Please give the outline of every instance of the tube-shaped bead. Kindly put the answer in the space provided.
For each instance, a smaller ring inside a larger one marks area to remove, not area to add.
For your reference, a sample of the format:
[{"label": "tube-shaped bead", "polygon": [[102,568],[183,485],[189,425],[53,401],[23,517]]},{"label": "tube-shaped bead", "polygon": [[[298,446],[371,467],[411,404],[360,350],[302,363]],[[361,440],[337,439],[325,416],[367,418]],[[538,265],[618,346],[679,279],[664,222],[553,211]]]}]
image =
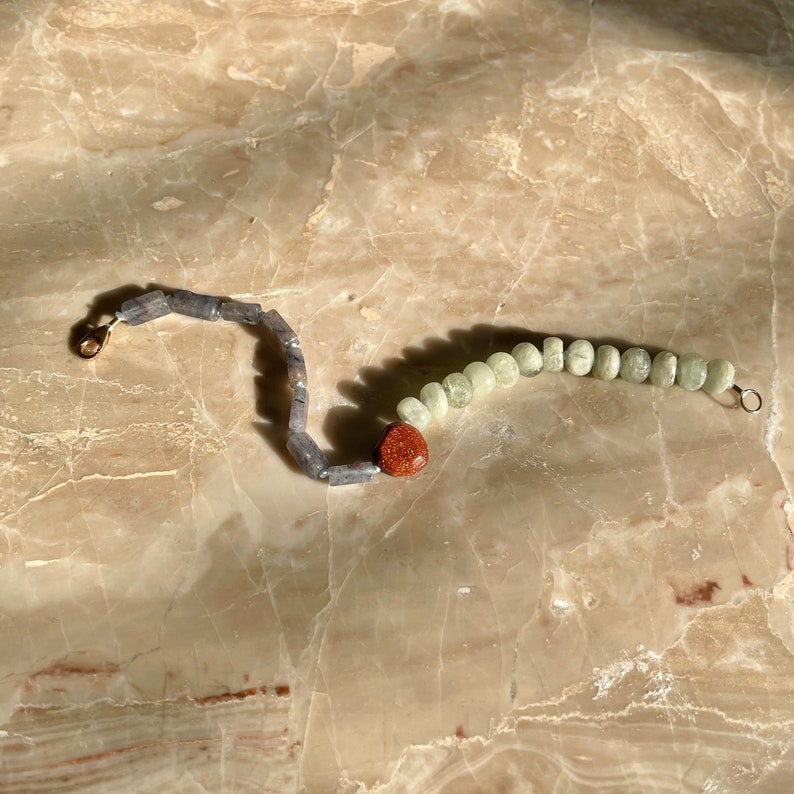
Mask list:
[{"label": "tube-shaped bead", "polygon": [[262,316],[262,321],[270,330],[285,349],[292,346],[297,346],[299,343],[297,334],[280,314],[274,309],[265,312]]},{"label": "tube-shaped bead", "polygon": [[306,475],[313,479],[316,479],[327,476],[328,464],[327,458],[307,432],[301,432],[290,432],[287,443],[287,448],[293,458]]},{"label": "tube-shaped bead", "polygon": [[564,355],[564,365],[566,370],[572,374],[578,376],[583,376],[588,374],[592,369],[594,362],[594,349],[592,343],[587,340],[579,339],[571,343]]},{"label": "tube-shaped bead", "polygon": [[333,487],[367,482],[371,482],[376,474],[380,472],[380,468],[375,464],[371,462],[362,462],[360,463],[332,466],[328,468],[328,473],[329,485]]},{"label": "tube-shaped bead", "polygon": [[430,425],[432,417],[430,411],[421,401],[414,397],[406,397],[399,402],[396,409],[397,414],[400,419],[407,424],[411,425],[421,431],[425,430]]},{"label": "tube-shaped bead", "polygon": [[543,343],[543,369],[547,372],[562,372],[564,364],[564,352],[562,339],[555,337],[547,337]]},{"label": "tube-shaped bead", "polygon": [[735,379],[735,369],[732,363],[723,359],[713,359],[707,363],[707,376],[702,388],[705,391],[710,394],[719,394],[733,386]]},{"label": "tube-shaped bead", "polygon": [[665,388],[672,386],[675,382],[678,357],[670,351],[661,351],[654,356],[650,372],[650,379],[654,386]]},{"label": "tube-shaped bead", "polygon": [[504,389],[515,386],[520,377],[519,365],[513,356],[505,352],[496,352],[488,357],[485,362],[490,369],[494,372],[496,387]]},{"label": "tube-shaped bead", "polygon": [[456,408],[462,408],[470,403],[474,393],[474,389],[470,380],[461,373],[451,373],[445,377],[442,382],[442,386],[446,394],[449,406]]},{"label": "tube-shaped bead", "polygon": [[299,386],[294,389],[291,403],[288,426],[289,432],[306,432],[308,415],[308,404],[309,398],[307,388]]},{"label": "tube-shaped bead", "polygon": [[463,371],[463,375],[472,383],[473,389],[473,397],[478,398],[483,397],[491,393],[495,387],[496,383],[495,375],[492,369],[486,364],[480,361],[476,361],[467,365]]},{"label": "tube-shaped bead", "polygon": [[607,381],[616,378],[620,370],[621,359],[619,350],[615,346],[609,345],[600,345],[595,352],[594,364],[592,370],[592,374],[594,378]]},{"label": "tube-shaped bead", "polygon": [[221,303],[221,316],[223,320],[231,322],[254,324],[258,323],[262,316],[263,312],[259,304],[251,303],[244,303],[233,301],[230,301]]},{"label": "tube-shaped bead", "polygon": [[125,321],[132,326],[137,326],[173,312],[166,297],[162,290],[156,290],[123,302],[116,316]]},{"label": "tube-shaped bead", "polygon": [[520,374],[525,377],[535,377],[543,371],[543,356],[534,344],[527,342],[523,342],[516,345],[511,352],[518,365]]},{"label": "tube-shaped bead", "polygon": [[695,391],[699,389],[704,385],[707,374],[707,365],[703,357],[696,353],[692,352],[682,355],[678,360],[678,364],[676,376],[676,380],[679,386],[688,391]]},{"label": "tube-shaped bead", "polygon": [[633,384],[638,384],[644,382],[648,376],[651,368],[651,361],[649,353],[642,348],[634,347],[625,351],[621,356],[620,375],[623,380]]},{"label": "tube-shaped bead", "polygon": [[296,346],[291,346],[286,348],[285,353],[287,368],[288,383],[293,389],[299,386],[307,386],[307,371],[304,356],[301,348]]},{"label": "tube-shaped bead", "polygon": [[429,411],[433,420],[442,421],[447,414],[449,405],[446,393],[440,383],[436,382],[431,382],[424,385],[420,391],[419,399]]},{"label": "tube-shaped bead", "polygon": [[217,297],[195,293],[185,290],[176,290],[168,299],[173,312],[212,322],[217,321],[221,315],[221,302]]}]

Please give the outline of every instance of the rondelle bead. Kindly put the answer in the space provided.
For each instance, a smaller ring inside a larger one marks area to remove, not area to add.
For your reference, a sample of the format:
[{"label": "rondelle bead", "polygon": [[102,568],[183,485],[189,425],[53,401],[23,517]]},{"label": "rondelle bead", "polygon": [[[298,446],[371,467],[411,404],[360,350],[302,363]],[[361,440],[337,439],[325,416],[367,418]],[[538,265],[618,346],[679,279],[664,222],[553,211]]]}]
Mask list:
[{"label": "rondelle bead", "polygon": [[653,385],[664,388],[670,387],[675,383],[677,364],[678,360],[676,355],[669,351],[661,351],[654,356],[650,372],[650,379]]},{"label": "rondelle bead", "polygon": [[619,372],[622,379],[633,384],[638,384],[644,382],[648,376],[651,368],[651,359],[649,353],[642,348],[634,347],[627,350],[622,354],[620,368]]},{"label": "rondelle bead", "polygon": [[169,314],[172,312],[171,306],[162,290],[156,290],[123,302],[117,316],[132,326],[136,326]]},{"label": "rondelle bead", "polygon": [[456,372],[446,376],[442,382],[442,386],[446,394],[449,406],[456,408],[462,408],[470,403],[474,392],[474,388],[470,380],[461,373]]},{"label": "rondelle bead", "polygon": [[480,361],[476,361],[467,365],[463,371],[463,375],[472,383],[473,389],[473,396],[477,398],[483,397],[492,392],[495,387],[496,383],[495,375],[492,369],[486,364]]},{"label": "rondelle bead", "polygon": [[289,432],[301,432],[306,431],[308,415],[308,390],[304,387],[296,387],[293,393],[291,404],[288,425]]},{"label": "rondelle bead", "polygon": [[594,349],[592,343],[587,340],[579,339],[571,343],[564,355],[564,365],[566,370],[570,373],[577,376],[583,376],[588,374],[592,369],[594,362]]},{"label": "rondelle bead", "polygon": [[694,391],[699,389],[704,385],[707,375],[707,365],[703,357],[696,353],[692,352],[683,355],[678,359],[678,363],[676,377],[677,382],[680,387],[688,391]]},{"label": "rondelle bead", "polygon": [[262,316],[263,312],[259,304],[229,301],[221,303],[221,316],[225,321],[241,323],[254,324],[258,323]]},{"label": "rondelle bead", "polygon": [[285,353],[287,368],[288,383],[293,390],[297,386],[307,386],[307,371],[304,356],[301,348],[296,346],[291,346],[286,348]]},{"label": "rondelle bead", "polygon": [[497,388],[510,388],[516,385],[520,377],[519,365],[513,356],[505,352],[496,352],[488,357],[485,362],[491,369],[494,373]]},{"label": "rondelle bead", "polygon": [[380,472],[380,468],[372,462],[363,462],[360,463],[332,466],[328,468],[328,475],[329,485],[333,487],[367,482],[371,482],[376,474]]},{"label": "rondelle bead", "polygon": [[436,382],[431,382],[424,385],[420,391],[419,399],[429,411],[432,419],[439,421],[443,420],[447,414],[449,405],[446,393],[440,383]]},{"label": "rondelle bead", "polygon": [[418,429],[413,426],[400,422],[390,424],[386,427],[376,447],[373,460],[382,471],[394,477],[414,475],[428,463],[428,447],[422,435]]},{"label": "rondelle bead", "polygon": [[294,460],[309,477],[315,479],[327,476],[328,462],[326,457],[311,437],[305,432],[290,432],[287,443],[287,448]]},{"label": "rondelle bead", "polygon": [[543,356],[534,344],[527,342],[523,342],[516,345],[511,352],[511,354],[518,364],[520,374],[525,377],[535,377],[543,371]]},{"label": "rondelle bead", "polygon": [[732,363],[723,359],[713,359],[707,363],[707,376],[702,388],[705,391],[710,394],[719,394],[733,386],[735,379],[735,369]]},{"label": "rondelle bead", "polygon": [[212,322],[217,321],[221,315],[221,303],[219,299],[213,296],[194,293],[186,290],[176,290],[168,299],[173,312]]},{"label": "rondelle bead", "polygon": [[594,362],[592,370],[592,374],[594,378],[607,381],[616,378],[620,370],[621,357],[618,349],[611,345],[600,345],[595,352]]},{"label": "rondelle bead", "polygon": [[543,343],[543,369],[547,372],[562,372],[564,364],[564,352],[562,339],[555,337],[547,337]]},{"label": "rondelle bead", "polygon": [[299,342],[297,334],[280,314],[274,309],[268,311],[263,314],[261,320],[269,329],[284,347],[297,346]]},{"label": "rondelle bead", "polygon": [[430,425],[432,417],[430,412],[426,406],[418,399],[414,397],[406,397],[399,402],[396,409],[397,414],[402,421],[416,428],[421,431],[426,429]]}]

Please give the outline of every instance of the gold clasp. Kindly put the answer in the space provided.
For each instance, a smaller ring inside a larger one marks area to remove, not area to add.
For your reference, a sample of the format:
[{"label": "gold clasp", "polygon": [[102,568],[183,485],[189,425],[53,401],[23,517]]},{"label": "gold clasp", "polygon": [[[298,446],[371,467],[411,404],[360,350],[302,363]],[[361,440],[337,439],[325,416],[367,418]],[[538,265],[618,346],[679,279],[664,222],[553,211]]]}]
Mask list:
[{"label": "gold clasp", "polygon": [[81,358],[86,359],[91,359],[97,356],[109,342],[112,330],[120,322],[120,318],[114,317],[109,323],[92,330],[82,338],[77,347],[77,351]]}]

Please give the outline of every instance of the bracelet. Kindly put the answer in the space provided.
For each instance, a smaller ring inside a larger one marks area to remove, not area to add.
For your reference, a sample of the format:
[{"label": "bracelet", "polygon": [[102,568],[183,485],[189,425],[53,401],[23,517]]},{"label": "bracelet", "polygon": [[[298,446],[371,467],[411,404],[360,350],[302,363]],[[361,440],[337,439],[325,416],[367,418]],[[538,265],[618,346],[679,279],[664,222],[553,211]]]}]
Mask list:
[{"label": "bracelet", "polygon": [[483,361],[472,362],[461,371],[447,375],[441,383],[431,382],[422,387],[418,397],[405,397],[395,408],[400,420],[386,426],[370,461],[330,466],[324,453],[307,432],[308,398],[306,363],[296,333],[275,309],[264,311],[259,304],[228,301],[179,289],[167,297],[161,289],[125,301],[110,322],[89,332],[77,345],[79,357],[94,359],[108,344],[114,327],[122,321],[134,327],[174,312],[208,321],[222,320],[253,325],[264,323],[284,349],[288,381],[293,393],[289,417],[287,450],[304,473],[312,479],[327,479],[331,487],[372,481],[380,471],[396,477],[415,475],[428,463],[428,447],[422,433],[434,420],[443,420],[450,407],[459,409],[496,389],[512,388],[522,376],[532,378],[543,372],[568,372],[577,376],[589,375],[604,382],[618,377],[634,385],[649,380],[655,386],[665,388],[676,383],[686,391],[703,390],[712,396],[730,390],[737,394],[739,405],[748,413],[757,414],[762,406],[762,398],[755,389],[743,389],[735,384],[735,366],[723,359],[704,360],[697,352],[679,356],[664,350],[653,357],[643,348],[633,347],[622,353],[613,345],[601,345],[596,349],[588,340],[574,340],[566,349],[562,339],[553,336],[543,340],[542,351],[531,342],[519,342],[510,353],[496,352]]}]

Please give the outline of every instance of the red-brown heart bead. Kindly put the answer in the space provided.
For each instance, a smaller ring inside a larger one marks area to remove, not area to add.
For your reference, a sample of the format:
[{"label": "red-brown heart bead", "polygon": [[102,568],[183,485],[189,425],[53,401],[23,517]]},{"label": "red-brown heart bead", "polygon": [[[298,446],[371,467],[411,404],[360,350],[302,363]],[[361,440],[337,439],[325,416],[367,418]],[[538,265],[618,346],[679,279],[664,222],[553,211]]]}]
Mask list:
[{"label": "red-brown heart bead", "polygon": [[396,477],[414,475],[428,463],[428,449],[427,444],[421,433],[414,427],[405,423],[397,422],[391,424],[386,427],[376,447],[374,456],[375,462],[383,472]]}]

